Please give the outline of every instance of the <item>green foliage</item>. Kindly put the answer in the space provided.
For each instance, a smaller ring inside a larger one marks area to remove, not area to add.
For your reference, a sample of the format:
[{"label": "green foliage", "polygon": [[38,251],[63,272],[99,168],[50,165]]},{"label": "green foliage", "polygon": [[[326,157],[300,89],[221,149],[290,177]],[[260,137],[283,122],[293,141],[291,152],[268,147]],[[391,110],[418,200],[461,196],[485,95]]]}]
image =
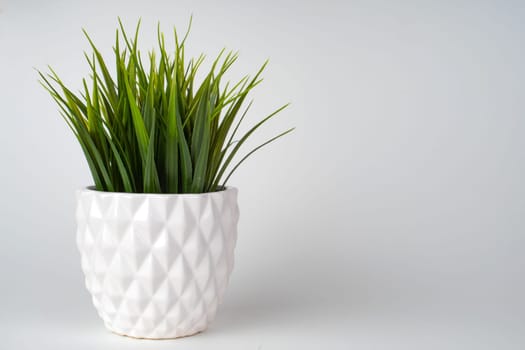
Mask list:
[{"label": "green foliage", "polygon": [[232,162],[248,138],[261,126],[287,106],[283,106],[263,119],[237,139],[236,134],[251,104],[241,110],[249,92],[262,81],[261,76],[267,61],[252,78],[245,77],[231,87],[228,82],[222,87],[221,80],[237,58],[237,53],[222,51],[213,62],[210,70],[198,85],[196,75],[204,60],[204,55],[185,61],[184,48],[189,29],[181,41],[174,29],[175,49],[171,56],[167,51],[163,33],[157,29],[159,56],[152,50],[148,56],[148,64],[144,65],[138,46],[139,21],[133,37],[127,35],[120,20],[114,48],[116,77],[112,75],[100,52],[84,30],[85,35],[93,51],[92,55],[85,55],[92,73],[89,80],[83,79],[83,90],[78,94],[71,92],[51,68],[48,74],[39,73],[41,83],[56,101],[65,120],[78,140],[88,162],[97,190],[104,191],[146,193],[199,193],[220,190],[240,164],[260,148],[293,130],[289,129],[265,142],[250,151],[236,163]]}]

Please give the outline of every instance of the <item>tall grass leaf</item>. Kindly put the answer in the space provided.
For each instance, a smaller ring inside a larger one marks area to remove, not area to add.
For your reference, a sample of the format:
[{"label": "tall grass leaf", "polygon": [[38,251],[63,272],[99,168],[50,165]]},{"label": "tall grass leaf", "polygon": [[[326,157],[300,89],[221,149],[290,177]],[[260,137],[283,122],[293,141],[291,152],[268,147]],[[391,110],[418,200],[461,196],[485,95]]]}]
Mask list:
[{"label": "tall grass leaf", "polygon": [[210,143],[210,125],[208,113],[209,105],[208,107],[209,101],[207,94],[203,96],[207,98],[201,99],[197,113],[195,130],[192,136],[192,151],[195,152],[194,157],[195,169],[194,167],[193,179],[191,187],[191,192],[197,193],[203,191],[204,183],[206,178],[206,174],[208,162],[208,158]]},{"label": "tall grass leaf", "polygon": [[177,127],[177,118],[178,102],[176,85],[177,83],[177,79],[176,72],[173,72],[169,86],[170,91],[167,118],[166,142],[165,159],[166,157],[165,165],[167,192],[174,193],[179,191],[179,168],[179,159]]},{"label": "tall grass leaf", "polygon": [[146,158],[147,151],[149,143],[148,136],[144,123],[143,119],[132,91],[126,74],[126,70],[124,70],[125,75],[123,80],[125,85],[128,100],[134,127],[134,131],[136,134],[137,140],[139,144],[139,149],[141,157],[144,159]]},{"label": "tall grass leaf", "polygon": [[153,123],[150,130],[149,145],[145,163],[144,176],[144,193],[157,193],[161,192],[160,185],[159,181],[154,157],[155,157],[155,118],[153,118]]},{"label": "tall grass leaf", "polygon": [[272,138],[258,146],[253,149],[240,160],[232,169],[227,176],[222,185],[223,188],[231,176],[240,165],[254,153],[258,150],[272,142],[285,135],[293,131],[296,128],[290,128],[284,132]]},{"label": "tall grass leaf", "polygon": [[90,45],[97,59],[98,64],[102,71],[103,76],[105,81],[105,86],[107,89],[111,104],[116,103],[117,99],[117,93],[115,89],[115,83],[111,76],[103,58],[100,52],[97,48],[85,29],[82,30]]},{"label": "tall grass leaf", "polygon": [[259,122],[248,131],[238,142],[225,161],[217,175],[214,182],[214,187],[218,186],[222,176],[239,149],[244,143],[258,128],[269,120],[282,110],[283,110],[290,105],[286,104],[281,107],[269,115]]}]

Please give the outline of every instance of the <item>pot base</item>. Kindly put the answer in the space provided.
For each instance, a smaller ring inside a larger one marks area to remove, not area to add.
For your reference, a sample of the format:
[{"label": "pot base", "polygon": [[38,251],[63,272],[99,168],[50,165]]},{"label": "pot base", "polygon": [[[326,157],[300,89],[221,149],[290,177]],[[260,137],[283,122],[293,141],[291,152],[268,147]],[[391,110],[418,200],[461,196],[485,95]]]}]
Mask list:
[{"label": "pot base", "polygon": [[167,340],[172,340],[189,337],[194,336],[205,331],[207,329],[200,330],[190,334],[175,337],[157,338],[145,337],[141,337],[133,336],[121,333],[108,329],[110,332],[116,335],[128,338],[142,340],[154,340],[158,341]]}]

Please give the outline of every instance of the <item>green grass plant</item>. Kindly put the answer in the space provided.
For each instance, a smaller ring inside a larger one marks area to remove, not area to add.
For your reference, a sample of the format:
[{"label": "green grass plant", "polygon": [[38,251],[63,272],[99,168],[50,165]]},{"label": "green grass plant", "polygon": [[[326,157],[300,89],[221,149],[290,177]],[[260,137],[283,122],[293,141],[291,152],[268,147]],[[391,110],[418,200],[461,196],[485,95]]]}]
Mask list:
[{"label": "green grass plant", "polygon": [[273,137],[254,148],[241,157],[239,152],[249,138],[264,124],[288,106],[282,106],[255,124],[242,135],[238,135],[239,128],[253,102],[246,103],[248,95],[262,80],[261,76],[267,64],[267,60],[253,77],[246,76],[234,84],[222,83],[225,75],[238,58],[237,53],[222,50],[213,61],[209,70],[199,82],[196,77],[205,59],[203,55],[187,60],[185,56],[185,45],[192,22],[181,39],[174,30],[174,51],[170,53],[166,47],[164,35],[157,27],[157,52],[151,50],[145,60],[138,47],[140,20],[133,35],[127,34],[119,18],[114,49],[114,61],[115,73],[110,73],[109,65],[86,32],[84,32],[93,52],[85,55],[92,75],[82,80],[83,87],[79,93],[75,93],[65,85],[52,68],[45,74],[39,71],[40,82],[58,104],[60,112],[78,140],[88,163],[97,190],[113,192],[154,193],[200,193],[216,191],[224,187],[235,170],[256,151],[293,130],[289,129]]}]

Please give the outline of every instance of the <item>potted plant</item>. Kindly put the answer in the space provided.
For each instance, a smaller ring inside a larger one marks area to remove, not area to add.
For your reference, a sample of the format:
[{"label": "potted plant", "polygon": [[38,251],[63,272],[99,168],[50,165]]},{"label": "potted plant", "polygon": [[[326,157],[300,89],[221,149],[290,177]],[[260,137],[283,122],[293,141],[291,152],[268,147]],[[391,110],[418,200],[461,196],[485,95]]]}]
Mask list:
[{"label": "potted plant", "polygon": [[110,68],[89,36],[84,32],[94,53],[86,56],[92,75],[84,80],[81,93],[73,93],[52,69],[46,74],[39,72],[41,83],[56,101],[64,118],[79,142],[89,166],[95,184],[78,191],[77,222],[77,241],[87,288],[92,296],[93,303],[108,329],[118,334],[141,338],[161,339],[187,336],[203,331],[214,317],[225,291],[233,265],[238,220],[237,189],[226,185],[231,175],[253,152],[293,130],[288,130],[255,147],[238,159],[239,150],[256,130],[288,105],[281,107],[258,122],[243,135],[236,135],[252,102],[243,108],[248,95],[260,82],[266,62],[252,78],[246,77],[234,84],[222,84],[225,74],[238,58],[236,53],[222,51],[212,63],[209,72],[198,82],[196,76],[204,61],[204,55],[186,61],[184,48],[190,27],[181,40],[174,30],[174,49],[169,53],[162,32],[158,29],[158,47],[145,58],[141,55],[138,45],[139,22],[132,36],[128,35],[119,19],[114,49],[114,73]]}]

